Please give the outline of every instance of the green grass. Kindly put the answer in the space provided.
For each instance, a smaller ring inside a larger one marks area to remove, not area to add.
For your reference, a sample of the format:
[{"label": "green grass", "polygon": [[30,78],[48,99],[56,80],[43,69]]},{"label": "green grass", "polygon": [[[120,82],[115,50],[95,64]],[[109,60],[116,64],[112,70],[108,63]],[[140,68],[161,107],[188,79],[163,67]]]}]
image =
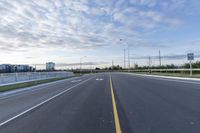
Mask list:
[{"label": "green grass", "polygon": [[5,92],[6,91],[13,90],[21,88],[29,87],[32,86],[46,83],[55,81],[65,79],[67,78],[53,78],[51,79],[47,79],[35,81],[33,81],[22,83],[13,84],[13,85],[0,86],[0,92]]}]

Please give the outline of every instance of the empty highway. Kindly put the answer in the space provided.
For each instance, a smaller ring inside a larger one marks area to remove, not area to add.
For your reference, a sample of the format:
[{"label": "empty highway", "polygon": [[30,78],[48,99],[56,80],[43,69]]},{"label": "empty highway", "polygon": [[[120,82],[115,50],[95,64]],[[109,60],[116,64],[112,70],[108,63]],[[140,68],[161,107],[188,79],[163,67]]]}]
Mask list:
[{"label": "empty highway", "polygon": [[49,84],[35,86],[30,89],[4,95],[0,94],[0,133],[200,133],[200,82],[198,81],[159,78],[142,76],[132,74],[118,73],[102,73],[98,74],[86,75],[81,77],[73,78]]}]

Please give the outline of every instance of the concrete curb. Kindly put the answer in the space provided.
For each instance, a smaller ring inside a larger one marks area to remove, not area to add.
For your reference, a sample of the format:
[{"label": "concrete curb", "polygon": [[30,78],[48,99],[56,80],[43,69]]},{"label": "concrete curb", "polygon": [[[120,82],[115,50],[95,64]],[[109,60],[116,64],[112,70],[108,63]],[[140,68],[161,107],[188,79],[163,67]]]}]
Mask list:
[{"label": "concrete curb", "polygon": [[200,81],[200,78],[191,78],[183,77],[179,77],[165,76],[155,75],[141,74],[132,73],[128,73],[128,74],[142,76],[148,77],[161,78],[170,79],[183,80],[196,81]]}]

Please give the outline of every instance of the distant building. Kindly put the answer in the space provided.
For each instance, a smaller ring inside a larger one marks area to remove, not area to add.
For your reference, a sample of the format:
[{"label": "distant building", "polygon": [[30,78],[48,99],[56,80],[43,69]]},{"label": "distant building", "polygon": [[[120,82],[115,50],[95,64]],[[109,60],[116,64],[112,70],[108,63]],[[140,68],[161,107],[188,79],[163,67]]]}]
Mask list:
[{"label": "distant building", "polygon": [[16,65],[15,68],[17,72],[28,72],[33,71],[33,68],[31,66],[27,65]]},{"label": "distant building", "polygon": [[47,62],[46,65],[46,69],[47,71],[51,71],[55,70],[55,63],[51,62]]},{"label": "distant building", "polygon": [[7,64],[4,64],[0,65],[0,73],[4,73],[19,72],[30,72],[34,71],[33,67],[32,67],[28,65],[13,65]]},{"label": "distant building", "polygon": [[3,64],[1,65],[0,66],[0,72],[3,73],[11,72],[11,65],[7,64]]},{"label": "distant building", "polygon": [[18,72],[16,70],[16,66],[14,65],[10,65],[11,71],[12,72]]}]

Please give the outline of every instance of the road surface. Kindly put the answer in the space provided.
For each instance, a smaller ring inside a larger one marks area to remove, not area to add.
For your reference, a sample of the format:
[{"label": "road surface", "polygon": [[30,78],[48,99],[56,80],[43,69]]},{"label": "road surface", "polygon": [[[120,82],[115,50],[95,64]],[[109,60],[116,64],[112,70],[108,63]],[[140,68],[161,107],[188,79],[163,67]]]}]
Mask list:
[{"label": "road surface", "polygon": [[176,80],[148,77],[130,74],[116,73],[104,73],[100,74],[88,75],[77,78],[74,78],[50,84],[35,87],[27,91],[23,91],[6,95],[0,96],[0,133],[121,133],[196,133],[200,133],[200,82],[196,81]]}]

